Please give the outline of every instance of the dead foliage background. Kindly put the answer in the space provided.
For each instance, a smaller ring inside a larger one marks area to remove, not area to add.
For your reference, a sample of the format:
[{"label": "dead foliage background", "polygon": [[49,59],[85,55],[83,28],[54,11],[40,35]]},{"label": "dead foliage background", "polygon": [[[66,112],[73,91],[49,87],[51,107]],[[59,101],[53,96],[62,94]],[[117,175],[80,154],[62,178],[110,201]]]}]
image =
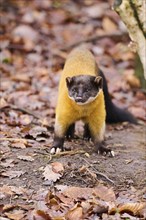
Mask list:
[{"label": "dead foliage background", "polygon": [[[134,74],[137,59],[135,54],[129,50],[128,45],[130,41],[125,27],[116,13],[111,10],[112,0],[105,1],[99,0],[72,1],[68,0],[35,0],[29,1],[1,0],[1,50],[0,54],[1,64],[0,105],[1,111],[0,118],[1,130],[0,137],[1,149],[0,153],[1,157],[0,206],[1,220],[12,219],[16,220],[25,219],[51,220],[106,219],[142,219],[146,218],[145,191],[145,150],[144,146],[145,142],[144,126],[145,120],[145,90],[141,88],[141,81]],[[95,154],[91,143],[81,140],[81,126],[77,126],[77,134],[80,138],[65,144],[71,150],[52,157],[48,152],[52,142],[58,83],[65,59],[72,48],[84,43],[94,54],[99,65],[105,74],[108,82],[109,90],[114,102],[119,106],[128,109],[138,118],[140,125],[136,126],[125,123],[118,125],[107,125],[107,144],[116,150],[116,155],[114,159]]]}]

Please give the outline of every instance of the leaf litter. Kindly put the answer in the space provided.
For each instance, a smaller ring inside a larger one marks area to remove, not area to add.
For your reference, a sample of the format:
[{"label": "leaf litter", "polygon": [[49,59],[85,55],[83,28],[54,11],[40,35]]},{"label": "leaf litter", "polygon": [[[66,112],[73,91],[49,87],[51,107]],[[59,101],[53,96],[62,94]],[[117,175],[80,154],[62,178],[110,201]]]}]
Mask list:
[{"label": "leaf litter", "polygon": [[[146,219],[145,190],[145,173],[144,169],[145,163],[145,139],[143,125],[145,121],[145,91],[141,89],[141,82],[134,74],[135,55],[127,46],[129,42],[128,36],[117,14],[110,10],[111,1],[106,2],[100,1],[64,1],[36,0],[28,2],[24,1],[2,0],[1,21],[2,26],[1,65],[0,70],[2,71],[0,93],[0,105],[1,111],[0,122],[1,126],[0,137],[1,173],[0,197],[1,201],[0,214],[2,220],[13,219],[63,220],[94,219]],[[87,45],[94,53],[97,60],[104,72],[108,82],[109,90],[114,102],[121,107],[127,108],[140,120],[141,125],[136,127],[128,124],[108,125],[107,129],[110,134],[107,138],[107,144],[115,149],[116,157],[112,159],[94,154],[92,144],[77,139],[72,142],[66,142],[66,146],[71,150],[54,157],[49,154],[53,136],[53,130],[59,78],[65,58],[72,47],[83,43]]]}]

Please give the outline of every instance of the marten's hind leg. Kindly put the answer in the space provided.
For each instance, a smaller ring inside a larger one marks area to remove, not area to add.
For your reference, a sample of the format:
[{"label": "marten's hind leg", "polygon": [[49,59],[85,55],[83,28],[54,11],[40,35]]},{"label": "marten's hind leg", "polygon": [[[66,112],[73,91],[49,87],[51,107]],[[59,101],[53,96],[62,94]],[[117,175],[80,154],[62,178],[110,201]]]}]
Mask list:
[{"label": "marten's hind leg", "polygon": [[74,123],[72,124],[71,124],[67,130],[66,134],[66,138],[69,140],[74,138],[75,127],[75,123]]},{"label": "marten's hind leg", "polygon": [[85,124],[84,127],[83,139],[90,141],[89,140],[91,139],[91,135],[90,131],[89,126],[88,124]]}]

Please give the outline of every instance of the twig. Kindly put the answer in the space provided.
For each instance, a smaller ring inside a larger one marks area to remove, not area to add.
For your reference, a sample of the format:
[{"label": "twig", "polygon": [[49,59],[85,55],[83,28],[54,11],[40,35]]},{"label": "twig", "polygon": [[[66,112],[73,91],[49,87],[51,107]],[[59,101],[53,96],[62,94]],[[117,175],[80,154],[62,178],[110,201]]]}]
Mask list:
[{"label": "twig", "polygon": [[53,159],[55,157],[61,156],[68,155],[82,154],[85,154],[86,152],[82,150],[79,150],[75,151],[68,151],[60,152],[56,154],[52,154]]},{"label": "twig", "polygon": [[52,154],[38,151],[35,151],[36,153],[41,154],[47,156],[49,156],[49,160],[48,163],[54,158],[61,156],[68,155],[68,154],[71,155],[78,154],[82,154],[86,153],[86,152],[82,150],[77,150],[79,151],[68,151],[60,152],[56,154]]},{"label": "twig", "polygon": [[16,110],[20,111],[24,113],[26,113],[33,116],[33,117],[37,119],[41,119],[41,118],[29,110],[25,109],[21,107],[19,107],[15,105],[11,104],[10,104],[6,106],[5,106],[2,108],[1,107],[1,111],[3,109],[10,108],[14,110]]},{"label": "twig", "polygon": [[112,180],[104,174],[98,171],[97,170],[95,167],[84,158],[82,158],[89,166],[93,168],[97,176],[98,175],[99,175],[103,177],[113,184],[114,184],[114,181]]},{"label": "twig", "polygon": [[52,154],[39,151],[35,150],[34,152],[48,157],[49,155],[49,159],[48,164],[52,159],[53,154],[52,156]]},{"label": "twig", "polygon": [[71,48],[79,45],[80,44],[94,41],[97,40],[95,41],[105,38],[114,38],[115,40],[119,39],[121,42],[121,37],[126,37],[128,36],[127,32],[122,32],[122,33],[118,31],[113,34],[111,34],[97,35],[97,34],[93,36],[87,38],[76,42],[64,47],[60,48],[60,50],[66,50],[71,49]]}]

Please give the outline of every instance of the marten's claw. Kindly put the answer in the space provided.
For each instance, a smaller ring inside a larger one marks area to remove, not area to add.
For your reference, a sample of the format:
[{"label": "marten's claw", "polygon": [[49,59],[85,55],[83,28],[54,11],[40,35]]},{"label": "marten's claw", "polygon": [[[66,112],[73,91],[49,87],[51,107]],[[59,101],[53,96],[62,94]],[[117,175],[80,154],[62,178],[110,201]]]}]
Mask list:
[{"label": "marten's claw", "polygon": [[115,152],[113,151],[111,151],[110,154],[113,158],[115,156]]},{"label": "marten's claw", "polygon": [[116,156],[115,155],[114,151],[109,149],[105,147],[100,147],[97,152],[99,154],[101,154],[105,156],[107,155],[112,157]]},{"label": "marten's claw", "polygon": [[62,150],[63,149],[59,148],[52,147],[50,151],[51,154],[57,154],[61,152]]}]

